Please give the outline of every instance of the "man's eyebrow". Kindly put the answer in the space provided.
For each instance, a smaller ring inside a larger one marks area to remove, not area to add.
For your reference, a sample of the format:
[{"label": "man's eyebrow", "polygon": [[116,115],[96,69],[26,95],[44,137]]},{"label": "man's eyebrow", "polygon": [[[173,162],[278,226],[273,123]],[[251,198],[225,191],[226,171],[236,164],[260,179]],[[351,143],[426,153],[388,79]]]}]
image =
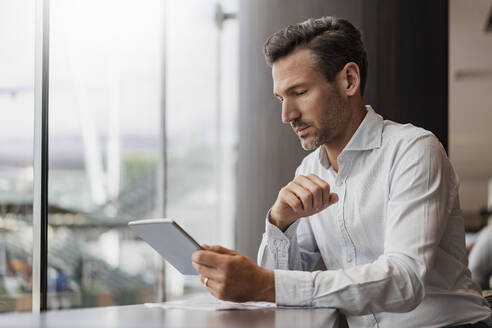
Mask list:
[{"label": "man's eyebrow", "polygon": [[[309,83],[307,82],[301,82],[290,86],[285,90],[285,93],[288,93],[297,88],[303,87],[307,85]],[[274,96],[279,97],[281,97],[275,92],[274,91]]]}]

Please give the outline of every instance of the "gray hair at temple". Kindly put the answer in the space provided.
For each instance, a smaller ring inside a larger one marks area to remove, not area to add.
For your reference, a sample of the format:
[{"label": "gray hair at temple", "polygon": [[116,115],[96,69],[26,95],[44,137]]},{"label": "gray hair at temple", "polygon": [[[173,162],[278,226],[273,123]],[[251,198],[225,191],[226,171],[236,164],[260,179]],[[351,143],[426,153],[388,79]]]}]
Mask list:
[{"label": "gray hair at temple", "polygon": [[311,18],[301,23],[290,25],[285,28],[278,31],[271,35],[264,44],[264,54],[268,65],[271,66],[279,59],[288,55],[299,48],[305,48],[312,51],[314,63],[314,67],[323,74],[328,82],[333,82],[337,73],[349,62],[353,62],[358,65],[360,72],[361,85],[360,89],[361,95],[363,95],[366,81],[368,64],[365,48],[361,38],[361,34],[359,30],[347,20],[340,18],[329,16],[315,19]]}]

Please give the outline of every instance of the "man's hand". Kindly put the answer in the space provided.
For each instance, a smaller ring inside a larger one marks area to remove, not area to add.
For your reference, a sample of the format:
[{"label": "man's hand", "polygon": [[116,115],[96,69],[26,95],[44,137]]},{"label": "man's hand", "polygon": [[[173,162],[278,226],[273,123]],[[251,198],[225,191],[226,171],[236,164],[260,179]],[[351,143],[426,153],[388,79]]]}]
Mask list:
[{"label": "man's hand", "polygon": [[238,252],[218,246],[211,246],[203,245],[204,250],[200,250],[195,252],[192,257],[192,265],[200,274],[201,281],[205,284],[212,295],[221,300],[240,302],[251,301],[264,301],[275,302],[274,272],[257,266],[251,259],[238,253]]},{"label": "man's hand", "polygon": [[270,212],[270,221],[281,230],[284,231],[297,219],[315,214],[323,210],[334,203],[338,201],[338,196],[334,193],[330,193],[330,188],[329,184],[314,174],[310,174],[306,176],[300,175],[280,190],[278,197]]}]

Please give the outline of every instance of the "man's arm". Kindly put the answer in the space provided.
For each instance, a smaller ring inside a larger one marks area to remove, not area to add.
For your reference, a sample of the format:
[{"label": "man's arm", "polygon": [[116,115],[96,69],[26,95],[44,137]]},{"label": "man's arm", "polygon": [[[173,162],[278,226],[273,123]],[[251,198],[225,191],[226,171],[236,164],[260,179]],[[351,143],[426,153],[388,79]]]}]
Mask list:
[{"label": "man's arm", "polygon": [[[299,175],[279,192],[278,198],[267,216],[267,225],[259,255],[259,263],[266,268],[259,267],[250,259],[234,251],[218,246],[209,247],[205,246],[205,250],[196,252],[192,257],[193,265],[201,275],[201,280],[205,283],[212,294],[220,299],[236,301],[275,301],[275,288],[274,271],[267,269],[301,269],[303,265],[313,267],[319,258],[319,254],[312,251],[304,250],[299,254],[297,235],[297,228],[299,224],[299,219],[316,213],[335,203],[338,199],[337,195],[330,192],[329,184],[312,174],[308,176]],[[300,228],[308,230],[300,234],[300,244],[310,246],[311,250],[315,248],[310,226],[305,220]],[[289,252],[296,255],[289,257]],[[298,259],[301,255],[305,259]]]},{"label": "man's arm", "polygon": [[[420,303],[424,295],[427,276],[433,268],[438,247],[447,224],[449,214],[457,198],[456,178],[442,148],[435,136],[427,135],[412,139],[398,154],[391,172],[389,200],[385,219],[384,240],[384,253],[374,262],[353,267],[349,269],[312,272],[304,272],[279,270],[275,271],[275,283],[278,288],[276,296],[277,303],[281,305],[298,305],[335,307],[348,314],[359,315],[381,312],[408,312]],[[297,291],[299,286],[305,286],[301,293],[284,293],[283,290]]]},{"label": "man's arm", "polygon": [[280,190],[276,201],[267,215],[265,232],[259,249],[257,262],[260,266],[271,269],[312,271],[320,259],[320,255],[309,220],[309,216],[321,211],[338,201],[338,195],[331,193],[329,184],[314,174],[300,175],[298,170],[296,174],[296,178]]},{"label": "man's arm", "polygon": [[[433,267],[435,258],[442,235],[446,228],[449,214],[457,195],[455,177],[442,147],[434,136],[427,135],[414,139],[401,151],[391,173],[390,190],[384,235],[385,243],[384,253],[374,262],[342,270],[333,270],[310,272],[279,270],[274,270],[275,301],[280,305],[328,307],[337,308],[345,313],[355,315],[383,312],[408,312],[417,306],[423,298],[426,278]],[[228,291],[226,284],[246,285],[243,279],[248,279],[237,273],[243,270],[247,271],[246,265],[220,267],[217,261],[217,269],[228,278],[217,290]],[[218,294],[222,299],[241,300],[250,300],[255,299],[264,285],[253,278],[256,272],[262,272],[262,268],[256,266],[250,272],[251,288],[245,288],[243,293],[229,298],[227,294]],[[195,268],[204,275],[203,267],[210,266],[211,260],[208,259]],[[272,288],[271,272],[269,272],[268,289]]]}]

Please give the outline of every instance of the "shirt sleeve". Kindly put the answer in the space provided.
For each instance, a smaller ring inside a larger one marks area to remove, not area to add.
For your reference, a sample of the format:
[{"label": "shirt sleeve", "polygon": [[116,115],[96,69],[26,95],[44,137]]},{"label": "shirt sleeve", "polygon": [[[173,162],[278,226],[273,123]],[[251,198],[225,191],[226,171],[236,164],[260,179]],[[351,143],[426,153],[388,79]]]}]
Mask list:
[{"label": "shirt sleeve", "polygon": [[[266,216],[265,225],[265,232],[263,235],[258,254],[257,263],[261,266],[270,269],[274,269],[308,271],[312,271],[316,266],[320,260],[321,256],[313,234],[312,228],[307,218],[301,218],[295,221],[283,232],[277,227],[271,223],[269,219],[271,210],[269,210]],[[304,162],[296,169],[295,176],[297,176],[301,173]]]},{"label": "shirt sleeve", "polygon": [[275,270],[276,302],[280,305],[297,306],[334,307],[349,315],[360,315],[382,312],[408,312],[417,306],[423,298],[426,278],[433,265],[438,246],[446,226],[453,200],[457,198],[457,185],[455,176],[443,149],[438,140],[432,135],[424,135],[411,140],[395,154],[395,160],[389,174],[389,191],[384,234],[384,252],[375,262],[346,269],[308,272],[280,270]]},{"label": "shirt sleeve", "polygon": [[302,218],[297,220],[289,226],[287,230],[283,232],[269,221],[270,210],[266,218],[266,227],[259,250],[257,262],[260,266],[271,269],[311,271],[319,261],[321,257],[310,226],[307,218]]}]

